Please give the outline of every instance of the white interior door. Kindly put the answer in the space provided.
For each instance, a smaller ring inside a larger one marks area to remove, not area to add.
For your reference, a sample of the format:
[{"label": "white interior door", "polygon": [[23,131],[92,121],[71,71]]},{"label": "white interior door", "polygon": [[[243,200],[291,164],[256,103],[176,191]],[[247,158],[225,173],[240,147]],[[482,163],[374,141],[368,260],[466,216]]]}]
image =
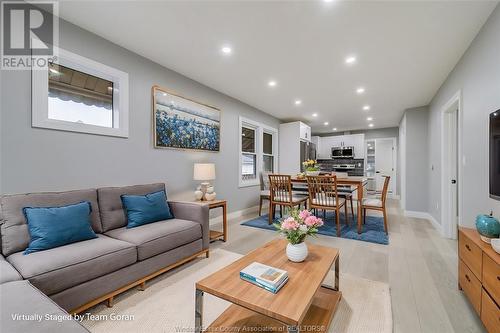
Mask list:
[{"label": "white interior door", "polygon": [[389,138],[385,139],[376,139],[375,146],[375,171],[376,187],[377,191],[381,191],[383,187],[384,180],[384,176],[390,176],[391,180],[389,184],[389,188],[388,190],[390,194],[394,193],[395,173],[395,161],[396,155],[394,140],[393,138]]},{"label": "white interior door", "polygon": [[448,150],[447,155],[449,171],[448,169],[449,179],[448,178],[449,186],[449,210],[450,210],[449,214],[452,225],[458,225],[458,217],[459,213],[458,208],[459,207],[458,202],[458,154],[458,110],[454,109],[445,116],[448,121]]}]

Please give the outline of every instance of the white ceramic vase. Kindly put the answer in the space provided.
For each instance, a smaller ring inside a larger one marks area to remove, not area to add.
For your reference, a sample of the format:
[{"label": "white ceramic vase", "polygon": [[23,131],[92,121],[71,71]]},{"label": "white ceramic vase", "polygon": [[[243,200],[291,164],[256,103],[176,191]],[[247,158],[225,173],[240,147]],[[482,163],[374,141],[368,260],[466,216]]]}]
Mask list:
[{"label": "white ceramic vase", "polygon": [[308,254],[308,250],[307,246],[305,242],[301,242],[303,243],[295,244],[288,243],[288,244],[286,248],[286,253],[289,260],[293,262],[301,262],[305,260]]},{"label": "white ceramic vase", "polygon": [[320,172],[319,170],[317,171],[307,171],[306,169],[306,175],[309,176],[319,176]]}]

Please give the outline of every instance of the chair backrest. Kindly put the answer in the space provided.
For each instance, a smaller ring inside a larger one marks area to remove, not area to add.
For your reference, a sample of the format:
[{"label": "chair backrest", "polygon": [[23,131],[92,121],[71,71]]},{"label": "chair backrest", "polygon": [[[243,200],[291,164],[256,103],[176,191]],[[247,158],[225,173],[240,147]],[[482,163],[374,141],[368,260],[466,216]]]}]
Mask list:
[{"label": "chair backrest", "polygon": [[260,173],[260,187],[261,191],[268,190],[270,189],[270,185],[269,176],[271,173],[266,171],[264,171]]},{"label": "chair backrest", "polygon": [[272,174],[268,175],[270,188],[270,199],[272,202],[291,203],[292,201],[292,196],[291,175],[285,175]]},{"label": "chair backrest", "polygon": [[381,196],[382,201],[383,205],[384,206],[385,206],[386,198],[387,198],[388,188],[391,176],[382,176],[385,177],[384,182],[383,188]]},{"label": "chair backrest", "polygon": [[311,207],[317,206],[330,207],[335,207],[338,203],[337,176],[333,175],[334,176],[307,176],[309,196]]}]

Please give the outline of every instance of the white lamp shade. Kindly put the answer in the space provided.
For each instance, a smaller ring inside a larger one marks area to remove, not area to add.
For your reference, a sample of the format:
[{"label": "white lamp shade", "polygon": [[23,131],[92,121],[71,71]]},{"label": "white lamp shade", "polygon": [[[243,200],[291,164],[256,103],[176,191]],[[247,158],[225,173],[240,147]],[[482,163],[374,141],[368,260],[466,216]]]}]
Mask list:
[{"label": "white lamp shade", "polygon": [[215,165],[212,163],[195,163],[194,166],[193,179],[196,180],[202,181],[213,180],[216,178],[215,175]]}]

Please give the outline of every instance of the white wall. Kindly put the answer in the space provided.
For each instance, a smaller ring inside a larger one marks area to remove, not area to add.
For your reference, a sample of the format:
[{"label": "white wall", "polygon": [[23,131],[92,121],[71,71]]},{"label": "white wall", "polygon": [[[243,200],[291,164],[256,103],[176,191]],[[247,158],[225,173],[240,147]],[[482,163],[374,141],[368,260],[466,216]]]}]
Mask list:
[{"label": "white wall", "polygon": [[[215,188],[219,198],[228,199],[228,207],[230,211],[243,209],[258,204],[260,187],[238,188],[238,170],[239,148],[238,118],[243,116],[278,129],[280,121],[256,109],[159,65],[65,21],[60,21],[60,44],[62,48],[129,73],[130,90],[129,103],[130,130],[128,139],[34,128],[31,127],[31,112],[30,71],[2,71],[1,75],[0,180],[2,193],[18,193],[40,191],[53,191],[113,185],[122,185],[155,182],[166,182],[170,198],[192,198],[196,182],[192,180],[193,162],[216,162],[216,173]],[[222,109],[221,128],[221,151],[217,153],[154,149],[152,140],[151,87],[156,84],[165,87],[182,95]]]},{"label": "white wall", "polygon": [[489,125],[489,114],[494,111],[500,109],[500,8],[498,5],[484,26],[431,102],[428,122],[429,126],[429,163],[434,166],[434,170],[430,172],[428,198],[429,213],[439,222],[441,218],[441,149],[440,145],[442,120],[441,109],[452,97],[458,91],[462,91],[462,115],[463,175],[463,184],[459,184],[463,192],[463,203],[461,225],[473,227],[476,215],[480,213],[488,213],[491,209],[498,217],[500,213],[500,202],[489,198],[489,173],[488,169],[489,157],[488,139]]},{"label": "white wall", "polygon": [[428,212],[428,203],[427,199],[429,187],[427,181],[429,172],[428,145],[428,107],[420,107],[406,110],[400,125],[400,131],[401,136],[400,143],[402,159],[402,171],[401,176],[403,196],[403,204],[406,211],[423,213]]}]

